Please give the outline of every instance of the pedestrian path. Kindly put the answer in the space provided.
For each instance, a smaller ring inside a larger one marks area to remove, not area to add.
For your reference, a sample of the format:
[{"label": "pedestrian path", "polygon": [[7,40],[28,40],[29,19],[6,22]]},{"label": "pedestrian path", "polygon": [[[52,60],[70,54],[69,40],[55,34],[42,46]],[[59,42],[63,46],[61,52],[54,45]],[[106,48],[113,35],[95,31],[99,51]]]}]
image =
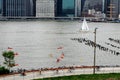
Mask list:
[{"label": "pedestrian path", "polygon": [[[26,72],[26,76],[21,76],[21,74],[16,74],[8,76],[4,76],[0,77],[0,80],[29,80],[41,78],[53,77],[62,76],[76,75],[83,74],[93,74],[93,69],[91,68],[81,68],[83,69],[78,69],[70,70],[68,69],[56,71],[45,71],[41,72],[39,71],[33,72],[35,71],[27,73]],[[99,73],[120,73],[120,67],[109,67],[111,68],[107,67],[102,67],[104,68],[100,68],[96,70],[97,75]]]}]

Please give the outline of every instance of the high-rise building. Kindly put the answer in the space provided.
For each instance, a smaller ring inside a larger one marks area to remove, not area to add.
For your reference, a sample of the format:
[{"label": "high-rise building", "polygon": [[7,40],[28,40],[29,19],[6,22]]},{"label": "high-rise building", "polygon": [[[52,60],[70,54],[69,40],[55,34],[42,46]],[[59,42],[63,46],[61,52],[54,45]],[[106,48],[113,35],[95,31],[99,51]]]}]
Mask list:
[{"label": "high-rise building", "polygon": [[108,18],[112,19],[113,18],[118,18],[118,17],[120,13],[120,0],[104,0],[105,4],[104,2],[104,12]]},{"label": "high-rise building", "polygon": [[106,12],[107,17],[112,19],[113,18],[118,18],[118,17],[120,13],[120,0],[104,0],[105,4],[104,7],[105,5],[104,12],[105,14]]},{"label": "high-rise building", "polygon": [[108,17],[109,11],[110,7],[109,9],[110,1],[111,0],[102,0],[102,12],[103,18],[104,18]]},{"label": "high-rise building", "polygon": [[55,16],[58,17],[62,16],[62,0],[56,0],[55,3]]},{"label": "high-rise building", "polygon": [[120,17],[120,0],[118,0],[118,13]]},{"label": "high-rise building", "polygon": [[3,16],[8,17],[29,17],[33,16],[33,0],[3,0]]},{"label": "high-rise building", "polygon": [[84,11],[83,12],[86,0],[81,0],[81,17],[82,15]]},{"label": "high-rise building", "polygon": [[75,0],[57,0],[56,3],[56,16],[59,17],[75,17]]},{"label": "high-rise building", "polygon": [[36,17],[55,17],[55,0],[36,0]]},{"label": "high-rise building", "polygon": [[2,6],[3,8],[2,0],[0,0],[0,16],[2,16]]},{"label": "high-rise building", "polygon": [[31,3],[33,2],[33,5],[31,6],[33,11],[33,16],[36,17],[36,0],[32,0]]},{"label": "high-rise building", "polygon": [[75,0],[75,17],[80,17],[81,16],[82,6],[82,1],[80,0]]},{"label": "high-rise building", "polygon": [[120,0],[118,0],[118,6],[119,4],[118,11],[120,14]]},{"label": "high-rise building", "polygon": [[110,13],[108,12],[110,8],[109,9],[110,1],[111,0],[104,0],[103,6],[103,10],[102,11],[106,14]]},{"label": "high-rise building", "polygon": [[111,18],[118,18],[118,17],[120,13],[120,0],[110,0],[110,5],[109,6],[110,10],[109,13]]}]

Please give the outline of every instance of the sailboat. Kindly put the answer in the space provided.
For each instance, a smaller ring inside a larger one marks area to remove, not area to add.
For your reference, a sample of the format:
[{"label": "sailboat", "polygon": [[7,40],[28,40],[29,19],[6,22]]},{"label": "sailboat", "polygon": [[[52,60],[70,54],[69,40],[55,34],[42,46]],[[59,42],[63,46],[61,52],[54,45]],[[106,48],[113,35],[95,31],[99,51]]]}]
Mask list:
[{"label": "sailboat", "polygon": [[80,32],[81,31],[89,31],[89,27],[88,27],[86,19],[84,18],[81,28]]}]

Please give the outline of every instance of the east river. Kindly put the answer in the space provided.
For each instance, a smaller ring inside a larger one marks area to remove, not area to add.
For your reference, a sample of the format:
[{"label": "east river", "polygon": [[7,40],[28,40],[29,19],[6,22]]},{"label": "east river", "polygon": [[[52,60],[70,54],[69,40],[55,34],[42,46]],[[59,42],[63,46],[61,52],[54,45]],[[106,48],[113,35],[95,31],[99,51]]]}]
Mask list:
[{"label": "east river", "polygon": [[[3,65],[3,62],[4,60],[2,56],[2,52],[6,50],[9,47],[13,48],[13,51],[18,53],[17,57],[16,55],[15,58],[16,64],[18,64],[19,65],[14,68],[23,68],[28,69],[46,67],[51,67],[66,66],[79,65],[77,66],[86,65],[93,65],[93,58],[94,48],[90,46],[85,45],[84,43],[79,43],[78,41],[74,41],[70,39],[73,38],[84,38],[89,40],[94,41],[94,32],[93,34],[95,27],[98,27],[96,37],[97,35],[97,43],[108,48],[117,52],[120,52],[120,49],[117,48],[110,45],[105,44],[108,43],[109,43],[118,47],[120,47],[120,44],[117,43],[113,41],[110,41],[109,38],[117,39],[120,40],[120,24],[118,23],[94,23],[92,22],[88,23],[88,24],[90,31],[86,33],[82,32],[79,32],[79,30],[82,24],[82,21],[81,23],[78,21],[2,21],[4,22],[0,22],[0,64]],[[96,64],[99,65],[120,65],[120,55],[115,55],[109,52],[104,51],[100,50],[97,47],[96,52]],[[57,63],[56,60],[60,57],[63,52],[64,54],[64,58],[60,60],[61,61]],[[56,49],[60,47],[62,47],[62,49],[60,50]]]}]

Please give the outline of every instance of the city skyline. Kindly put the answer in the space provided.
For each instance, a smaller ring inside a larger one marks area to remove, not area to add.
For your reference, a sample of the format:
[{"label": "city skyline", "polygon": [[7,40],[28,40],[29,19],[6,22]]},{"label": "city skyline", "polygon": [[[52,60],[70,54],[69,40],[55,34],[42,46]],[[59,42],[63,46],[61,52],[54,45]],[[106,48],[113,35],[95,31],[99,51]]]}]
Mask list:
[{"label": "city skyline", "polygon": [[[86,16],[91,17],[100,16],[104,13],[107,17],[112,17],[117,18],[119,16],[120,12],[120,1],[118,0],[52,0],[52,4],[50,0],[5,0],[0,0],[0,12],[1,16],[8,17],[79,17]],[[114,6],[113,7],[109,4],[114,4]],[[43,1],[45,2],[43,3],[42,1]]]}]

